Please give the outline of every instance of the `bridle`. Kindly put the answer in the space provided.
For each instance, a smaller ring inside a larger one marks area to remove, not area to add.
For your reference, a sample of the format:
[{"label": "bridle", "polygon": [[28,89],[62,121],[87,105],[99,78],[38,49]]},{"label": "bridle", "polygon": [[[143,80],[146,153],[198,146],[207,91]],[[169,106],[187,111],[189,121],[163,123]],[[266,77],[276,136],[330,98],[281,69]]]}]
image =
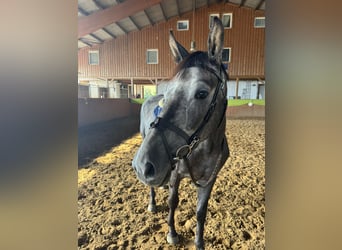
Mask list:
[{"label": "bridle", "polygon": [[[200,143],[201,139],[200,137],[201,133],[210,119],[215,110],[217,102],[217,97],[220,89],[225,97],[224,89],[225,83],[221,77],[223,67],[221,64],[220,69],[220,76],[212,68],[206,67],[208,71],[215,75],[218,80],[213,97],[209,105],[209,107],[201,123],[197,129],[190,136],[184,131],[178,127],[164,119],[158,115],[156,115],[156,119],[150,124],[150,129],[157,129],[160,133],[161,138],[168,156],[173,170],[174,170],[178,161],[183,159],[188,159],[188,158],[199,143]],[[175,155],[172,154],[171,150],[164,133],[165,130],[169,130],[181,137],[186,141],[186,144],[178,148]],[[189,173],[191,178],[193,182],[196,186],[204,187],[216,176],[218,169],[218,164],[217,164],[211,176],[205,184],[206,185],[201,185],[194,181],[193,174],[189,168]],[[227,101],[225,98],[224,104],[224,108],[217,128],[219,128],[224,118],[227,106]]]}]

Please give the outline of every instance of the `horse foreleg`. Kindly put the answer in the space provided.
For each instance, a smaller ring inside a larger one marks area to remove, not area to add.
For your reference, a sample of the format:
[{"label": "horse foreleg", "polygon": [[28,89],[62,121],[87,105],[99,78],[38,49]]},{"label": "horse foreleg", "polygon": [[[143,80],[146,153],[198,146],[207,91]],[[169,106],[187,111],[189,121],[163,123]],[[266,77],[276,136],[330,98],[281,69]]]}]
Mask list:
[{"label": "horse foreleg", "polygon": [[151,187],[150,190],[150,198],[148,206],[148,211],[153,212],[151,213],[156,213],[156,206],[155,195],[155,191],[153,187]]},{"label": "horse foreleg", "polygon": [[215,182],[216,177],[214,180],[205,187],[204,188],[200,187],[198,188],[197,193],[197,212],[196,210],[197,223],[195,241],[196,249],[200,250],[204,250],[204,241],[203,237],[204,227],[207,211],[208,201],[209,200],[212,188]]},{"label": "horse foreleg", "polygon": [[174,219],[175,209],[177,208],[179,200],[178,195],[178,190],[180,182],[180,177],[177,173],[173,173],[175,174],[172,174],[170,183],[169,188],[169,200],[168,198],[169,210],[168,221],[169,231],[167,237],[167,242],[171,244],[177,244],[179,241],[178,235],[175,229],[175,223]]}]

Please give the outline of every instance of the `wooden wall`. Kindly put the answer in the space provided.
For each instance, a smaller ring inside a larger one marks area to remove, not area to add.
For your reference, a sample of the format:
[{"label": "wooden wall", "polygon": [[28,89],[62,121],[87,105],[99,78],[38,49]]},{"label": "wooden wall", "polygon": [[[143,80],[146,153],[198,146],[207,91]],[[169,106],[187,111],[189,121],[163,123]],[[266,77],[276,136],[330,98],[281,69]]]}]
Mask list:
[{"label": "wooden wall", "polygon": [[[207,40],[209,29],[209,15],[216,13],[233,13],[232,24],[232,29],[225,29],[224,47],[232,47],[231,54],[231,61],[228,66],[228,72],[231,79],[236,78],[244,79],[255,78],[259,78],[264,79],[264,62],[265,28],[254,28],[254,18],[264,16],[264,12],[243,7],[239,7],[231,4],[215,4],[208,7],[204,7],[196,10],[195,15],[195,25],[194,34],[192,34],[193,22],[192,12],[184,14],[180,17],[170,19],[166,22],[159,23],[154,25],[105,42],[98,46],[80,49],[78,53],[79,73],[79,78],[94,77],[121,79],[130,79],[167,78],[172,74],[175,64],[172,60],[168,44],[168,32],[172,28],[176,38],[183,46],[189,50],[192,35],[194,35],[197,50],[207,50]],[[146,64],[146,49],[159,49],[159,64]],[[100,58],[100,65],[88,65],[88,50],[99,50]],[[178,20],[189,20],[190,29],[187,31],[177,31],[176,25]]]}]

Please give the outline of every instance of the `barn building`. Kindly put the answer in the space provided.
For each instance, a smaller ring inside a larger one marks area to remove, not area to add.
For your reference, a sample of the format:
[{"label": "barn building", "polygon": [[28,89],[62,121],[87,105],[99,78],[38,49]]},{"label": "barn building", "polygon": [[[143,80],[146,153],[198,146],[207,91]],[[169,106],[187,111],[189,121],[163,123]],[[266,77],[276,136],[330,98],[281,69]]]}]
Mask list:
[{"label": "barn building", "polygon": [[78,34],[78,78],[79,98],[143,98],[155,93],[163,91],[163,81],[170,78],[175,67],[168,45],[169,30],[173,30],[176,39],[190,51],[207,50],[207,38],[211,19],[216,16],[222,19],[225,28],[223,60],[229,75],[227,99],[265,99],[265,72],[264,65],[265,43],[265,0],[165,0],[78,0],[79,29]]}]

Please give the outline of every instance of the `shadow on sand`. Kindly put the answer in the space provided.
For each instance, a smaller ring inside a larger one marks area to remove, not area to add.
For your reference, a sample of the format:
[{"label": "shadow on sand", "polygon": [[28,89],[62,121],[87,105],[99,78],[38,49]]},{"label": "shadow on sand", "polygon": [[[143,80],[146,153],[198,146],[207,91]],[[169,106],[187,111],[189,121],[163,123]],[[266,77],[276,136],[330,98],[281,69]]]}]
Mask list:
[{"label": "shadow on sand", "polygon": [[128,117],[116,119],[109,121],[79,128],[78,131],[78,168],[82,168],[87,166],[92,160],[101,155],[115,146],[120,144],[124,140],[128,138],[133,135],[139,131],[139,116],[132,117]]}]

